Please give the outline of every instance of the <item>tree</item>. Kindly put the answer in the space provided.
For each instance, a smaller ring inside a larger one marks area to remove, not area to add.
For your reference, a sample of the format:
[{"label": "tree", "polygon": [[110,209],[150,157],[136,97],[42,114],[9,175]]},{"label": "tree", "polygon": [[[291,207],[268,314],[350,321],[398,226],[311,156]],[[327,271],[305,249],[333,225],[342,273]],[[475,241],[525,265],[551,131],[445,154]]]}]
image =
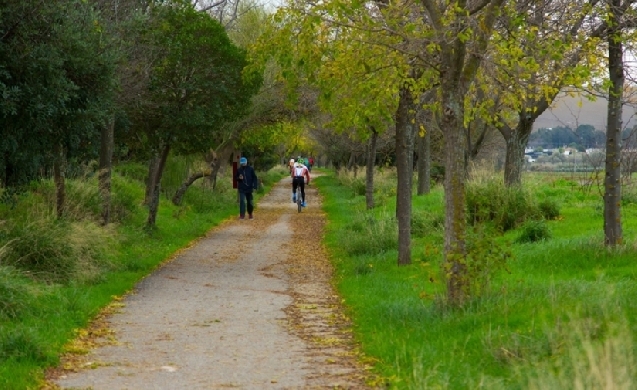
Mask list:
[{"label": "tree", "polygon": [[487,0],[470,4],[464,1],[440,4],[431,0],[423,0],[427,18],[430,21],[435,39],[439,70],[441,119],[441,126],[444,130],[445,172],[444,188],[445,192],[445,268],[447,279],[447,298],[451,305],[460,305],[465,301],[468,283],[466,256],[465,171],[464,153],[457,151],[464,151],[466,147],[464,120],[465,120],[465,98],[486,54],[489,42],[492,36],[496,19],[504,0]]},{"label": "tree", "polygon": [[512,7],[507,8],[493,46],[493,64],[487,72],[494,78],[495,85],[485,84],[482,88],[499,90],[504,107],[494,124],[506,141],[506,157],[504,175],[506,185],[520,185],[524,151],[536,119],[549,108],[557,95],[565,87],[577,88],[587,83],[597,67],[597,61],[591,61],[591,57],[597,48],[597,42],[602,31],[598,22],[596,5],[600,0],[578,1],[566,3],[561,0],[547,0],[538,2],[514,2]]},{"label": "tree", "polygon": [[605,245],[613,247],[623,243],[623,238],[621,218],[621,142],[622,120],[622,103],[624,88],[624,70],[623,29],[622,20],[633,1],[623,0],[608,0],[608,33],[607,37],[608,51],[608,72],[609,76],[608,91],[608,107],[606,137],[606,152],[604,189],[604,225]]},{"label": "tree", "polygon": [[[398,264],[408,264],[411,260],[410,244],[411,186],[413,171],[412,159],[416,126],[412,123],[420,92],[425,89],[428,80],[409,63],[416,54],[412,54],[414,44],[386,27],[396,24],[403,29],[402,17],[417,15],[408,13],[413,7],[409,4],[387,4],[381,1],[368,3],[334,0],[326,3],[307,4],[301,1],[288,3],[275,17],[273,30],[253,53],[263,56],[273,55],[281,67],[284,78],[292,86],[306,80],[320,90],[320,107],[330,115],[329,126],[340,132],[347,132],[352,140],[370,142],[367,159],[368,164],[366,186],[368,208],[373,204],[373,171],[370,166],[376,159],[371,154],[375,133],[382,134],[394,124],[398,181],[397,211],[399,236]],[[418,26],[420,22],[407,21],[409,28]],[[355,154],[350,154],[350,162],[355,161]]]},{"label": "tree", "polygon": [[157,164],[150,164],[148,185],[150,197],[148,227],[154,226],[159,203],[160,185],[164,165],[171,150],[178,153],[205,152],[215,145],[215,137],[225,123],[231,122],[243,114],[249,105],[251,96],[257,91],[260,80],[256,79],[245,83],[241,73],[246,64],[245,53],[230,42],[223,26],[208,15],[197,11],[189,4],[182,2],[173,2],[169,4],[157,4],[151,8],[148,20],[143,22],[141,38],[143,44],[151,48],[148,82],[144,87],[143,93],[129,112],[136,129],[140,130],[145,143],[156,159]]},{"label": "tree", "polygon": [[0,39],[0,89],[6,98],[1,106],[2,114],[0,125],[0,153],[4,170],[5,185],[17,185],[34,177],[39,167],[52,164],[57,192],[57,212],[60,217],[64,210],[64,168],[67,158],[85,161],[95,156],[99,129],[105,125],[114,94],[114,55],[103,43],[102,31],[96,23],[98,17],[90,5],[82,1],[60,0],[48,2],[29,3],[10,1],[3,9],[0,19],[4,33]]},{"label": "tree", "polygon": [[102,224],[107,225],[110,221],[112,160],[115,138],[115,124],[118,113],[122,111],[122,96],[128,93],[128,86],[124,81],[127,68],[125,60],[129,56],[127,52],[133,49],[129,43],[135,41],[128,34],[128,28],[135,17],[142,14],[151,0],[119,0],[115,2],[107,0],[92,0],[100,16],[101,27],[105,32],[104,42],[107,42],[109,49],[116,53],[118,67],[116,74],[119,94],[115,99],[115,103],[111,109],[110,118],[101,128],[100,134],[98,176],[98,187],[101,199],[102,210],[101,214]]}]

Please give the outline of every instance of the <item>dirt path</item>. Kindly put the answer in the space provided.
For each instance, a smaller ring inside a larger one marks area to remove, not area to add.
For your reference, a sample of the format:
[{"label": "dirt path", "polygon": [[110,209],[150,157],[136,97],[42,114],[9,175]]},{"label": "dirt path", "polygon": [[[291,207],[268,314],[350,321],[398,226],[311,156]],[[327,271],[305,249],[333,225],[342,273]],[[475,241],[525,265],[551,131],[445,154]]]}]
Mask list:
[{"label": "dirt path", "polygon": [[341,310],[340,301],[330,284],[332,269],[320,243],[325,222],[316,188],[307,188],[308,207],[299,215],[290,199],[290,180],[286,178],[258,203],[254,220],[227,221],[139,284],[111,313],[97,319],[81,344],[94,346],[86,356],[70,355],[63,359],[63,367],[50,373],[50,383],[61,388],[89,389],[205,389],[228,388],[256,389],[309,388],[365,388],[365,371],[358,362],[349,331],[349,324]]}]

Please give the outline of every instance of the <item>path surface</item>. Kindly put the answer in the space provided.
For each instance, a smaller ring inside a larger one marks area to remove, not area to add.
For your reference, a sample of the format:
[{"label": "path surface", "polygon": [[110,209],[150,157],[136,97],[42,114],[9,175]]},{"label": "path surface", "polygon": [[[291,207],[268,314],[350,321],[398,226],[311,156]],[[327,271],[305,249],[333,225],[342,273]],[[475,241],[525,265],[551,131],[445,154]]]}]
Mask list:
[{"label": "path surface", "polygon": [[258,203],[254,220],[235,220],[227,221],[141,282],[132,293],[125,297],[120,308],[96,321],[91,332],[98,337],[90,344],[98,346],[84,356],[70,355],[63,359],[63,367],[50,373],[51,383],[61,388],[105,390],[124,389],[204,389],[235,388],[248,389],[365,388],[365,372],[357,361],[347,319],[342,313],[340,302],[330,283],[332,269],[321,244],[325,222],[316,188],[306,188],[308,207],[299,215],[290,199],[290,179],[286,178]]}]

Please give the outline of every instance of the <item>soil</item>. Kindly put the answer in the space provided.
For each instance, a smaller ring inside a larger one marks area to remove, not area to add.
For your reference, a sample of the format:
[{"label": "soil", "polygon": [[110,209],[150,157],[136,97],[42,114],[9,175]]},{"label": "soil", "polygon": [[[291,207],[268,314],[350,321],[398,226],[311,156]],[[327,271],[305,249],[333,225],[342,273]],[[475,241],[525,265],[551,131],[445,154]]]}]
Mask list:
[{"label": "soil", "polygon": [[285,178],[260,200],[254,214],[255,220],[227,220],[139,283],[134,291],[111,305],[70,345],[60,367],[48,372],[48,388],[95,389],[205,389],[234,388],[249,389],[368,388],[370,373],[363,364],[351,334],[351,325],[344,313],[340,298],[331,285],[333,270],[322,245],[325,217],[320,208],[320,198],[316,188],[306,187],[307,205],[300,214],[291,200],[290,178]]}]

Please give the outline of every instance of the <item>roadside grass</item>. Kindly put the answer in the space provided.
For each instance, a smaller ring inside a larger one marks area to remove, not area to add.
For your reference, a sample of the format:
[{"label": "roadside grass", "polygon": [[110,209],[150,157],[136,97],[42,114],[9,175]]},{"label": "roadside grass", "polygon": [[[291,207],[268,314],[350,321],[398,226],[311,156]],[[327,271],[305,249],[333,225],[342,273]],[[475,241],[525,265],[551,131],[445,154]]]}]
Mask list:
[{"label": "roadside grass", "polygon": [[[67,181],[68,212],[62,221],[54,217],[54,186],[50,180],[33,181],[27,191],[13,197],[11,202],[0,203],[0,389],[37,389],[43,384],[45,368],[59,364],[59,357],[75,334],[116,297],[126,294],[145,276],[224,220],[238,214],[237,198],[228,173],[219,178],[215,192],[201,179],[188,190],[181,206],[174,206],[166,196],[162,196],[156,228],[149,231],[145,227],[147,209],[143,206],[145,166],[127,163],[115,168],[113,179],[113,224],[105,228],[98,226],[99,202],[94,174]],[[286,173],[284,167],[259,174],[265,185],[256,195],[257,200]],[[169,166],[173,182],[189,161],[172,159]]]},{"label": "roadside grass", "polygon": [[[622,209],[625,245],[612,251],[603,246],[603,224],[600,195],[583,190],[567,179],[532,175],[525,177],[525,190],[536,205],[546,200],[559,209],[559,216],[539,219],[552,234],[541,241],[522,242],[518,240],[526,226],[523,220],[503,232],[486,221],[470,229],[469,240],[483,240],[497,252],[511,251],[505,269],[495,269],[485,276],[483,290],[459,310],[444,305],[445,282],[441,271],[444,221],[442,188],[436,186],[429,195],[413,197],[412,264],[398,268],[395,242],[395,198],[389,197],[372,210],[365,210],[365,198],[348,186],[351,180],[325,175],[316,179],[328,218],[325,242],[335,265],[335,282],[353,319],[355,335],[367,357],[377,363],[375,367],[390,389],[558,389],[571,388],[596,389],[637,388],[637,373],[634,367],[635,344],[633,340],[637,331],[637,248],[635,236],[637,206],[628,201]],[[356,243],[368,237],[368,251],[362,251]],[[373,230],[376,225],[383,225],[383,230]],[[489,258],[488,250],[478,253]]]}]

